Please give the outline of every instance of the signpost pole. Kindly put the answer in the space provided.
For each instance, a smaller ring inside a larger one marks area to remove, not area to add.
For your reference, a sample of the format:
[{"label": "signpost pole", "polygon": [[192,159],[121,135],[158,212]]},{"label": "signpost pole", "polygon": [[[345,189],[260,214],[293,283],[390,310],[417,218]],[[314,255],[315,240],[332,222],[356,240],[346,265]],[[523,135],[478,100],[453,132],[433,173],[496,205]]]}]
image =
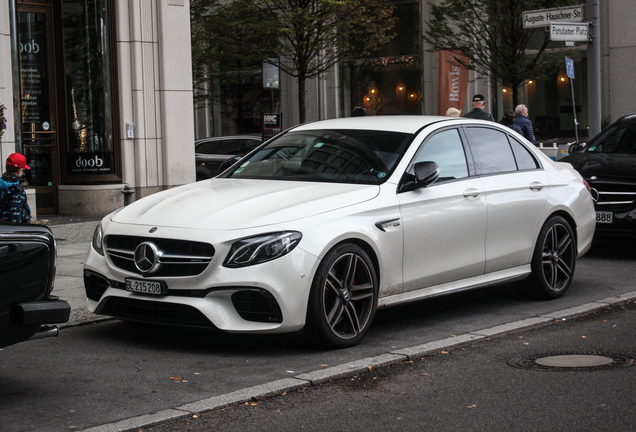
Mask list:
[{"label": "signpost pole", "polygon": [[601,92],[601,43],[600,38],[601,34],[600,23],[600,0],[587,0],[586,13],[590,26],[591,40],[588,44],[588,107],[589,139],[601,132],[602,111]]},{"label": "signpost pole", "polygon": [[576,144],[579,145],[578,126],[578,122],[576,112],[576,107],[574,90],[573,83],[575,75],[574,70],[574,64],[572,59],[568,57],[565,58],[566,64],[566,73],[570,81],[573,108],[574,120],[575,134]]}]

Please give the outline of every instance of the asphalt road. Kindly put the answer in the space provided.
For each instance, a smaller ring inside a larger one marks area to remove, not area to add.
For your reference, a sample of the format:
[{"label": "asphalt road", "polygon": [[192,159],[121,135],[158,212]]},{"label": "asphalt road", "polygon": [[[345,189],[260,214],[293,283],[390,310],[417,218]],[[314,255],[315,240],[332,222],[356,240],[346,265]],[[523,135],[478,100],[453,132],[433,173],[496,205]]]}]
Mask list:
[{"label": "asphalt road", "polygon": [[[346,378],[261,400],[255,400],[211,413],[200,414],[183,420],[143,430],[148,432],[257,431],[526,431],[633,431],[636,424],[636,307],[631,303],[625,307],[602,310],[585,317],[543,327],[492,338],[390,367],[377,368]],[[564,354],[584,355],[585,359],[608,359],[614,362],[600,367],[574,367],[548,368],[535,361]],[[529,369],[510,366],[511,361]],[[529,362],[517,362],[521,357]],[[607,357],[609,353],[620,356]]]},{"label": "asphalt road", "polygon": [[[349,349],[330,351],[317,350],[300,343],[297,339],[279,336],[238,336],[131,325],[113,320],[63,328],[60,337],[14,345],[0,350],[0,428],[3,432],[24,431],[64,431],[94,428],[100,431],[128,430],[114,422],[150,415],[249,388],[287,379],[291,380],[334,367],[436,341],[468,334],[493,327],[563,310],[636,290],[633,275],[636,268],[636,252],[628,243],[621,247],[599,248],[578,262],[576,280],[564,298],[548,302],[530,301],[522,298],[508,285],[455,295],[379,312],[373,327],[361,344]],[[552,406],[551,395],[546,393],[544,404]],[[473,374],[468,364],[467,374]]]}]

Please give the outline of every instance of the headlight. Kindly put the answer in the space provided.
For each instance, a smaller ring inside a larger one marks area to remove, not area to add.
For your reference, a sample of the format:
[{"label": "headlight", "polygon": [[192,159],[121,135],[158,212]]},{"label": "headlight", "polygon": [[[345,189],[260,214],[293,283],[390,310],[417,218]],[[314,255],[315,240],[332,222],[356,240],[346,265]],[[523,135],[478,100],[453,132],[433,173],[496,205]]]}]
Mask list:
[{"label": "headlight", "polygon": [[223,266],[232,268],[248,266],[270,261],[285,255],[293,250],[302,238],[302,234],[298,232],[279,232],[243,239],[234,243]]},{"label": "headlight", "polygon": [[104,255],[103,246],[103,231],[102,226],[100,223],[95,230],[93,235],[92,244],[93,248],[101,255],[103,256]]}]

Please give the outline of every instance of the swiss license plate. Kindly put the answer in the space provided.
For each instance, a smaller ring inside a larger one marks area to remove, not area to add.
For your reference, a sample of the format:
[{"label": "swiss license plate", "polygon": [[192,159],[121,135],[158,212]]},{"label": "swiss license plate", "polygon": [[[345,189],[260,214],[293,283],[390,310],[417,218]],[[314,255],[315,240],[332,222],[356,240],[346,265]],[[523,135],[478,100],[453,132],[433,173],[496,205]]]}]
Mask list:
[{"label": "swiss license plate", "polygon": [[138,279],[126,278],[126,290],[139,293],[143,293],[159,295],[163,294],[162,283],[163,282],[155,281],[140,280]]},{"label": "swiss license plate", "polygon": [[613,212],[603,211],[597,211],[596,214],[596,219],[597,223],[604,223],[611,224],[613,221]]}]

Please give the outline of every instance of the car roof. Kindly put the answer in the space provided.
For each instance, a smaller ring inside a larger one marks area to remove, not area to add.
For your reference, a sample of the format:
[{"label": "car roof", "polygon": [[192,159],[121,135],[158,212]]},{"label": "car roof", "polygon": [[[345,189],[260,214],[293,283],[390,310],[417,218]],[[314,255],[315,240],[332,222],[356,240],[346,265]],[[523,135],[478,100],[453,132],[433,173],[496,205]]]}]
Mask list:
[{"label": "car roof", "polygon": [[351,117],[326,120],[308,123],[292,128],[293,131],[297,131],[321,129],[347,129],[370,130],[379,130],[408,133],[416,133],[424,127],[437,122],[480,123],[492,124],[494,122],[487,122],[478,120],[444,116],[435,116],[413,115],[409,116],[395,115],[388,115],[384,116],[371,116]]}]

